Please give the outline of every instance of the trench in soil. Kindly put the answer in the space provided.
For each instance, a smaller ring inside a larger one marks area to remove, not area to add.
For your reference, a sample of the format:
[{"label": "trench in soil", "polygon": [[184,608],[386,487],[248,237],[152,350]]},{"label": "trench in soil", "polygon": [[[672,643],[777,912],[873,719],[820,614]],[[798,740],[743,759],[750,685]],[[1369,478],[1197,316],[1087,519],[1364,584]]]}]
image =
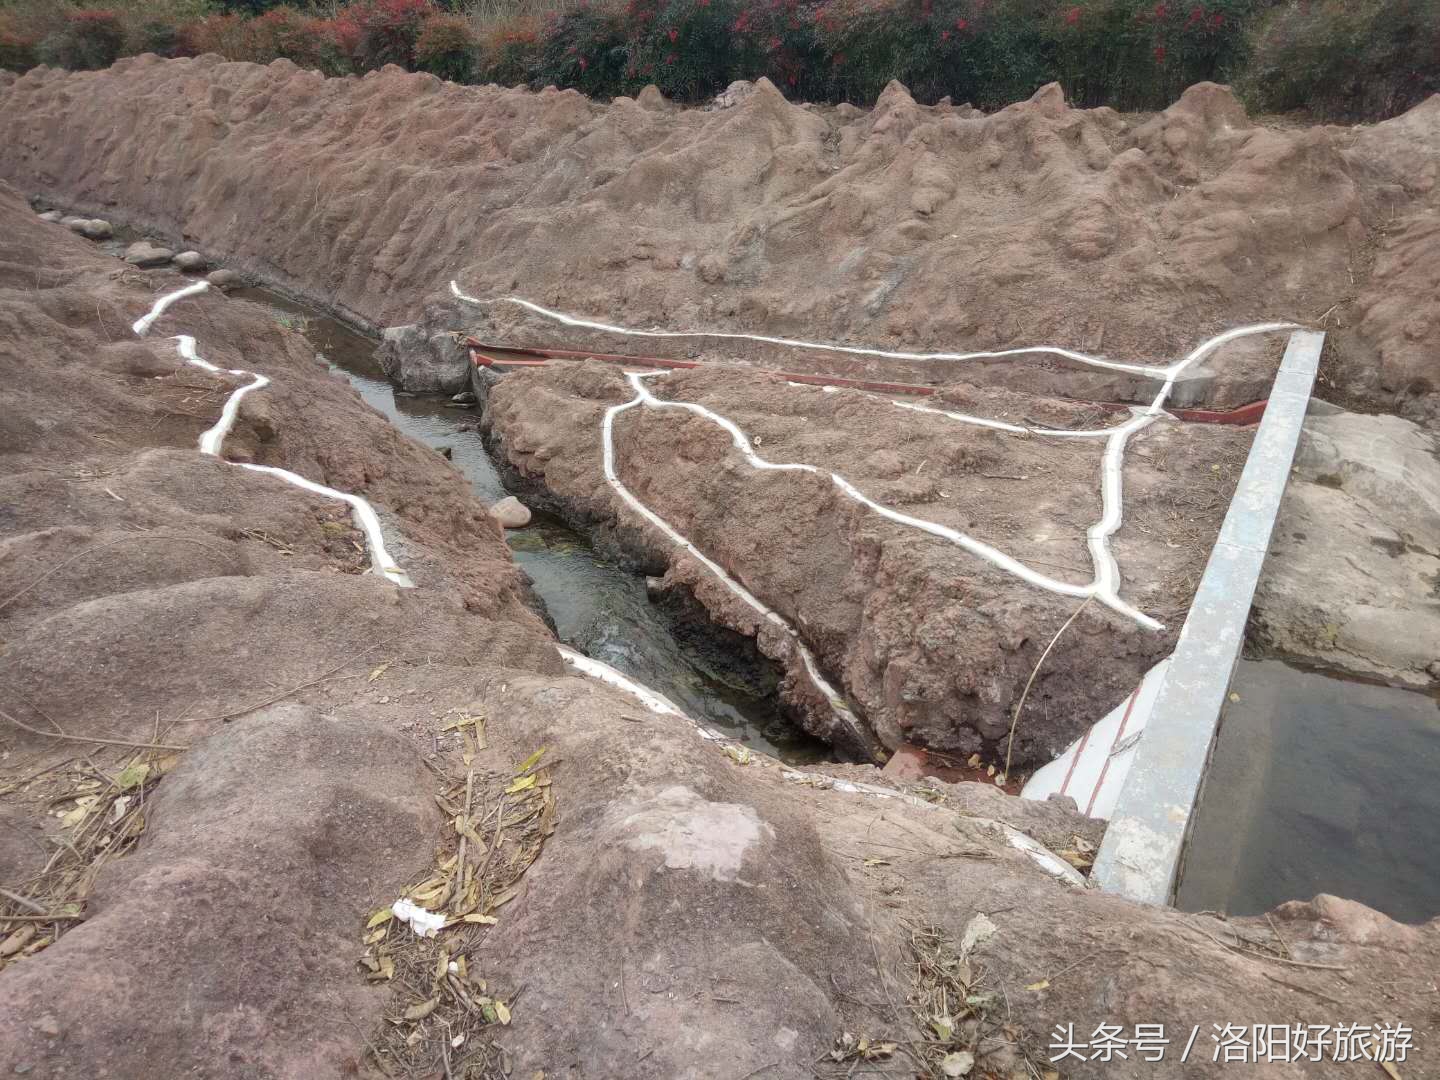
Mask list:
[{"label": "trench in soil", "polygon": [[1404,922],[1420,923],[1440,914],[1440,847],[1434,835],[1440,809],[1440,696],[1291,667],[1277,660],[1241,660],[1233,680],[1186,854],[1176,904],[1186,911],[1215,910],[1238,916],[1259,915],[1288,900],[1328,893],[1359,901]]},{"label": "trench in soil", "polygon": [[[783,713],[778,698],[779,669],[758,655],[742,658],[724,647],[725,631],[698,627],[693,613],[649,601],[643,577],[599,555],[587,536],[554,517],[538,511],[527,528],[507,531],[506,538],[515,560],[527,574],[560,640],[663,694],[698,721],[792,765],[835,759],[831,747],[799,730]],[[445,396],[420,395],[394,390],[373,357],[377,341],[329,315],[265,288],[233,289],[230,295],[270,307],[278,318],[305,336],[334,369],[344,374],[363,398],[407,435],[435,449],[449,448],[451,462],[466,478],[487,505],[509,494],[483,445],[474,408],[456,406]]]}]

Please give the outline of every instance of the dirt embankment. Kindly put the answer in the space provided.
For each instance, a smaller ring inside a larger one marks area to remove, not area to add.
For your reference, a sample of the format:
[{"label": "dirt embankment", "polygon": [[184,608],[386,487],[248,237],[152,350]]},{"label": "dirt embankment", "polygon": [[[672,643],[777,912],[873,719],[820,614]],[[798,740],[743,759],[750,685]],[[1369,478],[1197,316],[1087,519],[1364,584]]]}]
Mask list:
[{"label": "dirt embankment", "polygon": [[[652,91],[604,106],[573,92],[464,88],[393,70],[329,81],[281,60],[263,68],[206,57],[190,60],[128,59],[101,73],[34,70],[4,90],[0,172],[23,189],[185,236],[325,304],[382,324],[412,322],[421,296],[441,294],[452,276],[478,297],[518,294],[554,308],[625,325],[726,329],[934,350],[1050,342],[1125,359],[1173,359],[1216,328],[1272,318],[1322,324],[1332,331],[1331,392],[1383,406],[1427,410],[1440,334],[1428,302],[1436,287],[1440,98],[1375,127],[1280,128],[1251,122],[1226,89],[1203,84],[1152,118],[1067,107],[1057,86],[988,117],[960,108],[920,106],[893,84],[872,110],[793,106],[764,82],[731,109],[678,110]],[[496,316],[534,344],[554,327]],[[591,334],[585,348],[614,347],[615,340]]]},{"label": "dirt embankment", "polygon": [[[679,409],[636,408],[614,417],[615,473],[631,493],[795,627],[886,747],[912,742],[965,756],[1005,741],[1021,693],[1051,639],[1084,600],[1027,581],[952,541],[858,504],[830,480],[834,471],[882,506],[990,546],[1062,586],[1088,587],[1095,574],[1086,532],[1106,515],[1100,480],[1108,439],[1047,437],[977,426],[857,390],[826,391],[731,369],[707,369],[646,379],[657,399],[697,404],[737,424],[766,461],[817,465],[822,473],[755,469],[737,449],[729,432],[707,417]],[[1039,668],[1019,725],[1013,759],[1018,764],[1043,763],[1134,687],[1147,669],[1171,650],[1249,448],[1250,429],[1163,420],[1135,433],[1124,452],[1123,528],[1109,543],[1119,569],[1121,598],[1166,627],[1150,629],[1098,602],[1089,604]],[[655,556],[723,622],[750,635],[790,669],[787,691],[805,702],[810,685],[789,641],[712,573],[659,532],[606,483],[602,468],[603,414],[635,395],[619,368],[570,364],[509,374],[489,391],[485,422],[501,453],[530,484],[544,485],[574,517],[620,526],[620,545]],[[1025,425],[1100,429],[1123,424],[1130,415],[1001,390],[955,385],[923,406]],[[812,702],[806,722],[854,752],[853,743]]]},{"label": "dirt embankment", "polygon": [[[1045,1069],[1054,1025],[1072,1023],[1082,1042],[1101,1024],[1163,1023],[1176,1044],[1197,1024],[1205,1051],[1183,1066],[1173,1051],[1147,1074],[1221,1079],[1234,1068],[1210,1061],[1209,1024],[1404,1020],[1418,1029],[1409,1071],[1437,1070],[1429,976],[1440,963],[1440,923],[1412,929],[1332,898],[1282,907],[1275,920],[1217,921],[1138,907],[1064,886],[1013,844],[996,817],[1077,858],[1095,839],[1095,827],[1052,805],[1019,803],[978,785],[938,786],[919,804],[786,779],[771,763],[728,756],[677,717],[651,716],[631,697],[565,674],[542,626],[516,599],[515,572],[479,505],[440,456],[398,437],[262,310],[208,293],[176,303],[144,341],[127,329],[179,277],[122,268],[0,188],[0,343],[8,379],[1,411],[0,708],[34,731],[0,718],[0,878],[8,892],[57,905],[52,917],[4,898],[0,983],[0,1068],[32,1077],[178,1075],[320,1078],[379,1074],[370,1047],[413,1055],[457,1076],[548,1075],[654,1078],[845,1075],[862,1059],[935,1071],[949,1054],[977,1056],[971,1075],[1009,1080]],[[464,787],[467,768],[493,800],[542,746],[552,831],[507,902],[452,960],[470,964],[464,989],[508,1003],[508,1025],[436,999],[434,964],[387,973],[374,948],[403,948],[410,931],[395,924],[367,947],[367,916],[428,877],[457,840],[435,797]],[[371,499],[413,590],[365,573],[363,543],[333,502],[236,467],[243,460],[275,464]],[[207,374],[179,358],[174,333],[194,333],[201,356],[272,377],[246,399],[222,461],[194,448],[242,377]],[[125,778],[134,749],[41,733],[171,745],[148,779]],[[64,894],[44,871],[76,850],[95,859]],[[94,839],[139,825],[133,853],[108,857]],[[1113,1076],[1113,1065],[1069,1059],[1065,1079]],[[455,716],[482,721],[486,746],[455,729]],[[1319,1065],[1306,1075],[1349,1075],[1350,1066]],[[100,821],[83,800],[106,797]]]}]

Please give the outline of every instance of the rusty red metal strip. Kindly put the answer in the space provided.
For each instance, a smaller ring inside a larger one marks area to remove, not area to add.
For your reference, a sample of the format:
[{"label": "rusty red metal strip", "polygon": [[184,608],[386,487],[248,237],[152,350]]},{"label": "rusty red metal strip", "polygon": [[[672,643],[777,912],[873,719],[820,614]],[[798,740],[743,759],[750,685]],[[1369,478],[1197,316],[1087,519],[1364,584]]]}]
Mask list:
[{"label": "rusty red metal strip", "polygon": [[1091,813],[1107,776],[1109,767],[1115,748],[1123,738],[1130,716],[1143,688],[1144,684],[1143,679],[1141,683],[1132,694],[1128,700],[1126,708],[1098,777],[1092,790],[1090,798],[1083,812],[1088,817]]},{"label": "rusty red metal strip", "polygon": [[1201,409],[1173,409],[1167,410],[1180,419],[1191,422],[1236,425],[1246,425],[1259,423],[1269,402],[1267,398],[1229,410],[1222,411]]},{"label": "rusty red metal strip", "polygon": [[496,358],[472,348],[469,350],[472,363],[476,366],[491,367],[498,365],[505,366],[544,366],[549,362],[543,359],[531,360],[520,360]]}]

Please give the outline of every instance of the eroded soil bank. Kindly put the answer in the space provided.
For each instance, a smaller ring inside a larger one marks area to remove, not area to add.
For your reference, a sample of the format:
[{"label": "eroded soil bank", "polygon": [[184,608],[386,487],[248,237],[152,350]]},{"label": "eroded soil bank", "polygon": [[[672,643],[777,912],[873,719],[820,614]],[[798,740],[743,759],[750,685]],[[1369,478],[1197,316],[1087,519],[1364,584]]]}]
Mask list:
[{"label": "eroded soil bank", "polygon": [[[896,84],[869,110],[793,106],[764,82],[731,109],[678,110],[652,90],[605,105],[569,92],[460,87],[390,69],[357,79],[327,79],[282,60],[265,67],[206,57],[169,61],[137,56],[98,73],[33,70],[3,89],[0,172],[24,191],[94,211],[126,210],[146,224],[214,246],[238,264],[333,308],[381,325],[414,322],[418,296],[447,297],[450,278],[483,299],[516,293],[549,307],[628,326],[733,330],[928,351],[1048,342],[1123,359],[1173,359],[1224,326],[1277,318],[1323,325],[1333,333],[1329,393],[1429,416],[1440,330],[1430,304],[1439,273],[1440,98],[1374,127],[1275,127],[1251,121],[1226,89],[1203,83],[1151,118],[1068,108],[1057,85],[988,117],[951,106],[920,107]],[[1029,367],[1003,366],[1026,390],[1052,392]],[[495,309],[498,329],[511,329],[520,309]],[[1092,384],[1074,397],[1114,397]]]},{"label": "eroded soil bank", "polygon": [[[702,406],[734,423],[769,462],[822,465],[824,473],[756,469],[716,421],[683,409],[639,408],[614,418],[614,471],[631,492],[790,623],[847,693],[864,723],[889,750],[907,741],[966,757],[1006,742],[1019,697],[1057,630],[1086,605],[1035,676],[1011,757],[1018,766],[1046,761],[1130,690],[1174,642],[1249,448],[1249,428],[1161,421],[1135,434],[1123,452],[1123,530],[1110,542],[1120,573],[1120,594],[1165,628],[1144,627],[1125,614],[1036,585],[951,541],[858,504],[829,479],[832,470],[885,508],[971,537],[1068,586],[1087,586],[1095,572],[1086,533],[1108,513],[1100,485],[1108,439],[1037,436],[961,422],[943,411],[1063,430],[1109,429],[1131,417],[1059,400],[955,384],[916,411],[875,393],[801,385],[719,368],[647,378],[656,398]],[[725,624],[758,637],[762,648],[788,665],[787,692],[810,703],[805,715],[819,735],[854,744],[816,695],[790,642],[709,570],[660,534],[606,481],[602,462],[604,414],[636,391],[619,368],[577,363],[515,372],[488,389],[485,423],[497,449],[529,483],[542,485],[580,519],[610,523],[622,544],[657,554],[669,567],[668,580],[688,587]]]},{"label": "eroded soil bank", "polygon": [[[4,360],[0,695],[8,719],[0,718],[0,878],[11,892],[80,907],[46,922],[0,968],[0,1065],[30,1076],[118,1075],[307,1076],[379,1075],[370,1047],[399,1048],[457,1076],[560,1075],[637,1078],[846,1075],[855,1065],[859,1037],[898,1046],[873,1053],[876,1066],[937,1072],[948,1054],[975,1054],[972,1076],[1044,1076],[1054,1025],[1163,1023],[1179,1044],[1199,1024],[1198,1060],[1147,1065],[1154,1077],[1224,1077],[1234,1068],[1211,1061],[1210,1024],[1402,1020],[1418,1029],[1407,1071],[1437,1070],[1429,976],[1440,963],[1440,926],[1408,927],[1328,896],[1231,923],[1129,905],[1059,883],[992,821],[1002,817],[1054,849],[1084,850],[1095,828],[1054,805],[1018,803],[980,785],[930,786],[919,803],[790,779],[761,758],[743,765],[674,716],[648,716],[632,697],[566,673],[546,630],[523,606],[501,537],[459,474],[432,450],[401,438],[273,318],[209,292],[176,302],[144,340],[127,330],[179,276],[124,269],[0,188],[0,356]],[[469,966],[467,989],[505,1004],[509,1024],[468,1014],[448,996],[427,1008],[433,974],[387,973],[374,953],[412,940],[398,922],[367,946],[369,914],[433,875],[457,839],[435,796],[451,797],[473,768],[475,796],[489,807],[543,745],[551,831],[491,924],[448,938]],[[143,826],[133,851],[87,870],[89,892],[51,896],[42,867],[89,828],[80,790],[107,796],[135,750],[42,733],[175,745],[144,784]],[[363,545],[336,503],[235,467],[244,460],[277,465],[371,499],[415,588],[402,589],[364,570]],[[201,356],[272,378],[244,399],[221,460],[194,449],[242,378],[186,365],[171,334],[194,333]],[[936,1029],[939,984],[918,959],[964,955],[965,1009]],[[1113,1064],[1071,1059],[1057,1066],[1066,1079],[1113,1076]],[[1319,1064],[1306,1075],[1349,1075],[1350,1065]],[[24,913],[6,901],[6,942]]]}]

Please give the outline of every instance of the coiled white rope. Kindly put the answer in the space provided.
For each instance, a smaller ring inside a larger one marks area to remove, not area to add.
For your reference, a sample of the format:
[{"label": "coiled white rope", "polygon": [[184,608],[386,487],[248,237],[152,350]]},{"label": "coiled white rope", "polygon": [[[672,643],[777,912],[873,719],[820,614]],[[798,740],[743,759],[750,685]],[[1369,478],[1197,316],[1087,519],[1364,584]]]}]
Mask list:
[{"label": "coiled white rope", "polygon": [[[371,504],[362,497],[324,486],[285,469],[237,462],[244,469],[271,475],[309,492],[345,502],[351,507],[357,525],[365,535],[373,571],[403,588],[413,587],[413,583],[404,570],[395,565],[386,548],[379,519]],[[253,377],[250,383],[235,390],[227,398],[217,423],[202,434],[199,440],[199,452],[209,456],[220,457],[224,441],[232,427],[242,400],[247,394],[271,384],[269,378],[256,372],[240,369],[222,369],[198,355],[195,338],[189,335],[176,335],[177,350],[184,362],[212,373],[226,373],[239,377]],[[204,292],[209,286],[203,280],[158,298],[148,313],[133,324],[132,331],[142,338],[171,304],[183,298]]]}]

